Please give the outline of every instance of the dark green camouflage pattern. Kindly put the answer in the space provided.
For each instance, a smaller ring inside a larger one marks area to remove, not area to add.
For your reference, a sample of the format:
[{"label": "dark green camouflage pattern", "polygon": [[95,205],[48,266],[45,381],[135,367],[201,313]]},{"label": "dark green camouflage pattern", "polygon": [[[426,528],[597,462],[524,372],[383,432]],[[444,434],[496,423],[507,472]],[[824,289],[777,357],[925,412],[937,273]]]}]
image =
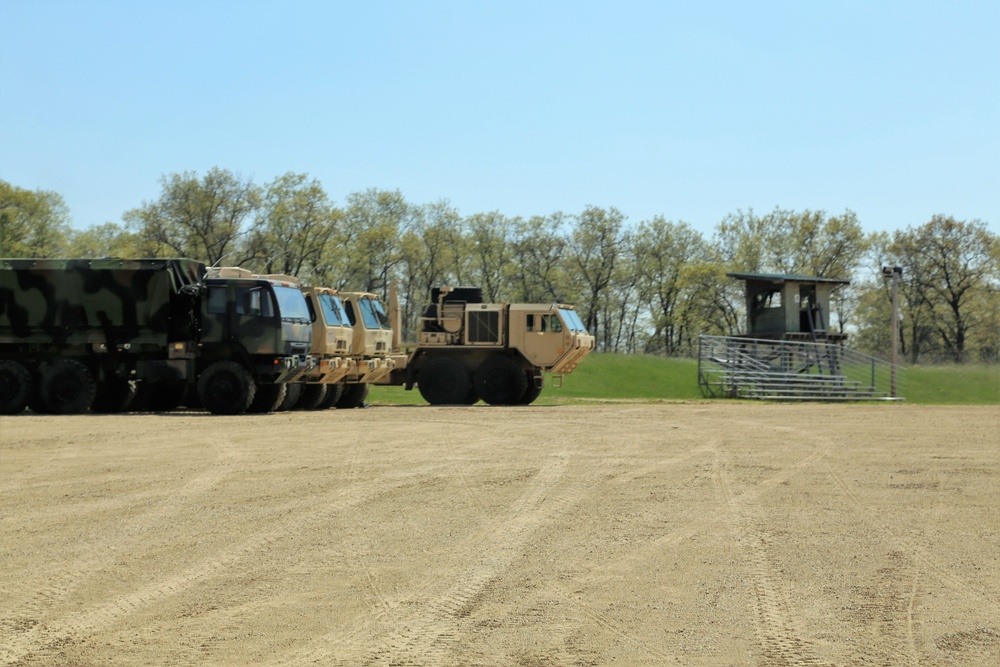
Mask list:
[{"label": "dark green camouflage pattern", "polygon": [[182,336],[191,322],[192,297],[182,297],[185,286],[197,286],[205,272],[203,263],[186,259],[2,259],[0,263],[0,342],[36,343],[62,345],[105,343],[110,346],[128,343],[162,345],[170,338]]},{"label": "dark green camouflage pattern", "polygon": [[[205,264],[191,259],[0,259],[0,414],[15,414],[27,404],[34,412],[70,413],[86,410],[93,401],[101,410],[124,409],[120,398],[131,381],[175,389],[196,382],[207,368],[224,362],[228,369],[242,369],[251,383],[291,382],[310,367],[311,325],[307,306],[300,290],[265,280],[208,279]],[[228,414],[247,409],[244,405],[228,405],[218,408]],[[249,311],[254,305],[245,293],[255,294],[258,313]],[[221,385],[217,381],[211,390],[218,400]]]}]

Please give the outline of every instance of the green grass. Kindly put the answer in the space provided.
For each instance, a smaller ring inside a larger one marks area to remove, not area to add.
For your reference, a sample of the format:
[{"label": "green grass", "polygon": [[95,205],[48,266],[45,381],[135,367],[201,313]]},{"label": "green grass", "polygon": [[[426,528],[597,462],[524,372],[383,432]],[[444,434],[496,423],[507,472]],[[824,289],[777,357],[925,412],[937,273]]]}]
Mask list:
[{"label": "green grass", "polygon": [[1000,405],[1000,365],[972,364],[956,365],[913,366],[906,369],[905,383],[901,388],[908,402],[917,404],[966,405]]},{"label": "green grass", "polygon": [[[547,378],[547,386],[535,404],[551,405],[611,400],[655,401],[660,400],[697,400],[702,398],[697,383],[697,360],[675,359],[640,355],[592,354],[585,358],[575,372],[565,377],[562,388],[556,388],[551,378]],[[967,364],[963,365],[920,366],[908,367],[900,388],[908,403],[950,405],[1000,405],[1000,365]],[[417,389],[408,392],[399,387],[372,386],[369,403],[385,405],[425,405]]]},{"label": "green grass", "polygon": [[[535,405],[545,405],[590,402],[597,400],[684,400],[701,398],[697,383],[697,361],[687,359],[672,359],[638,355],[590,354],[573,373],[564,377],[562,388],[556,387],[557,382],[550,377],[546,377],[546,386]],[[372,386],[368,400],[371,404],[411,404],[420,405],[425,403],[416,388],[408,392],[399,387]]]}]

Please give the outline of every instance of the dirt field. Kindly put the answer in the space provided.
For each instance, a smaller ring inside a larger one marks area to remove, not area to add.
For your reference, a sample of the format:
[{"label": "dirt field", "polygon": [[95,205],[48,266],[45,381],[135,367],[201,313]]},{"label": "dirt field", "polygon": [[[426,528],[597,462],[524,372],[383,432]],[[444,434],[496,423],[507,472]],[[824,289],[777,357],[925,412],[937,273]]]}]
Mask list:
[{"label": "dirt field", "polygon": [[391,407],[231,418],[196,414],[0,418],[0,665],[1000,665],[1000,408],[942,408],[902,405],[769,405],[721,402],[500,408]]}]

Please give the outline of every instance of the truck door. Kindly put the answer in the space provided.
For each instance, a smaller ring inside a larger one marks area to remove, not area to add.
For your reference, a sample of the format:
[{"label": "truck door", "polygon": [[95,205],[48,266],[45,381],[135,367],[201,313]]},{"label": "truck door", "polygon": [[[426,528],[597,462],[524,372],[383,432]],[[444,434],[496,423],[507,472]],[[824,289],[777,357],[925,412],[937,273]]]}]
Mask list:
[{"label": "truck door", "polygon": [[201,340],[202,344],[219,344],[238,342],[251,354],[274,354],[279,326],[270,289],[265,285],[228,281],[208,285],[202,327]]},{"label": "truck door", "polygon": [[557,314],[551,311],[547,312],[527,313],[525,317],[525,340],[527,355],[530,361],[536,365],[546,367],[550,366],[556,362],[563,353],[565,348],[565,338],[563,325]]},{"label": "truck door", "polygon": [[244,346],[249,354],[282,354],[284,350],[278,351],[278,336],[281,325],[278,319],[271,288],[265,284],[244,285],[234,285],[233,314],[233,333]]}]

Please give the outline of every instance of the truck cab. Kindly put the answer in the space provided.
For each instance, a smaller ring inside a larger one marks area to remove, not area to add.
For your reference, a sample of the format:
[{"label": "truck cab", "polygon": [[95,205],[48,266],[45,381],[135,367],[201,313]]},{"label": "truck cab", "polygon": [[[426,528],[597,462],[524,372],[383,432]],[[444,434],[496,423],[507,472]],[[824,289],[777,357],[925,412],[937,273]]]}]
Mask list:
[{"label": "truck cab", "polygon": [[208,269],[201,308],[202,313],[198,344],[203,365],[219,359],[233,358],[246,365],[261,383],[285,383],[295,381],[313,366],[313,361],[310,355],[312,326],[309,308],[298,285],[293,282],[256,277],[248,270],[230,267]]},{"label": "truck cab", "polygon": [[318,358],[318,368],[304,379],[308,382],[321,382],[327,384],[339,382],[357,365],[351,357],[353,337],[354,333],[338,291],[326,287],[310,286],[301,288],[314,314],[312,325],[313,341],[312,353]]},{"label": "truck cab", "polygon": [[395,364],[390,355],[393,339],[393,329],[381,299],[375,294],[364,292],[343,292],[341,295],[347,317],[353,329],[352,353],[357,363],[355,371],[347,376],[348,382],[374,383],[384,379],[389,375]]},{"label": "truck cab", "polygon": [[510,322],[509,329],[510,347],[519,351],[532,365],[557,376],[572,372],[578,364],[594,347],[594,337],[588,333],[580,317],[572,307],[559,304],[511,304],[508,310]]}]

